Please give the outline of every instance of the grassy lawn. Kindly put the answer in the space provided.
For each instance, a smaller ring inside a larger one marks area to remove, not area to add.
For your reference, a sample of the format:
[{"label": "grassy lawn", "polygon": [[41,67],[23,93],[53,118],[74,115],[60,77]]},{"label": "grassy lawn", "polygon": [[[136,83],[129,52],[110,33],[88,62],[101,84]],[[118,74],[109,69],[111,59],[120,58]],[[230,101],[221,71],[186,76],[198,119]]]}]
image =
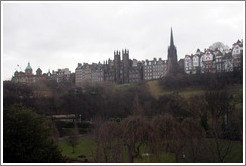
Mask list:
[{"label": "grassy lawn", "polygon": [[159,159],[155,156],[147,156],[139,158],[134,159],[134,163],[175,163],[175,155],[173,154],[167,153],[163,153]]},{"label": "grassy lawn", "polygon": [[[148,81],[147,84],[149,88],[149,90],[153,97],[154,97],[157,99],[161,96],[166,94],[170,94],[174,92],[174,91],[178,91],[180,95],[186,99],[193,95],[199,95],[205,93],[205,90],[202,89],[198,87],[199,88],[185,88],[180,90],[176,90],[164,89],[159,85],[159,80],[151,80],[153,81]],[[229,94],[230,94],[234,97],[236,102],[235,104],[239,104],[238,106],[236,105],[236,107],[241,107],[243,102],[242,103],[243,88],[242,84],[236,84],[234,85],[228,86],[227,90]]]},{"label": "grassy lawn", "polygon": [[225,159],[225,162],[235,163],[239,163],[241,162],[242,164],[243,160],[243,142],[238,141],[234,141],[233,144],[231,152]]},{"label": "grassy lawn", "polygon": [[137,85],[137,83],[129,83],[125,84],[119,84],[115,85],[113,89],[116,90],[124,90],[125,88],[132,87]]},{"label": "grassy lawn", "polygon": [[[164,95],[173,93],[173,92],[177,90],[174,90],[164,89],[159,85],[159,81],[158,80],[154,80],[152,81],[148,81],[147,84],[148,84],[149,90],[153,97],[155,97],[157,100],[160,96]],[[187,99],[188,98],[192,95],[196,95],[203,94],[205,91],[201,89],[197,88],[186,88],[178,91],[181,96]]]},{"label": "grassy lawn", "polygon": [[78,158],[78,156],[83,155],[85,155],[88,160],[93,160],[92,151],[93,151],[95,147],[95,143],[93,139],[91,138],[84,138],[80,139],[78,144],[75,148],[75,153],[72,153],[72,146],[71,146],[65,141],[60,141],[59,144],[60,147],[62,152],[62,155],[65,156],[73,158]]},{"label": "grassy lawn", "polygon": [[155,97],[157,99],[158,98],[166,92],[159,86],[159,81],[158,80],[154,80],[152,81],[148,81],[147,84],[149,88],[149,90],[153,97]]},{"label": "grassy lawn", "polygon": [[[62,151],[62,155],[67,157],[74,158],[78,158],[79,155],[85,155],[89,162],[93,162],[93,151],[95,151],[96,145],[95,146],[95,141],[91,138],[82,138],[79,142],[75,149],[75,153],[72,153],[72,147],[65,141],[60,141],[59,145]],[[143,157],[136,158],[134,159],[134,163],[175,163],[175,155],[170,153],[163,153],[159,159],[152,155]],[[239,163],[243,162],[243,142],[237,141],[233,141],[232,148],[230,153],[225,159],[225,163]],[[148,151],[147,147],[142,147],[140,150],[140,154],[147,153]],[[123,154],[124,162],[126,162],[126,153]],[[188,162],[181,159],[180,160],[179,162]]]},{"label": "grassy lawn", "polygon": [[195,88],[196,89],[190,88],[186,88],[188,89],[185,89],[179,92],[179,94],[183,97],[187,99],[191,96],[194,95],[200,95],[205,93],[205,91],[204,90]]},{"label": "grassy lawn", "polygon": [[233,103],[235,104],[235,108],[238,110],[242,110],[243,108],[243,85],[241,84],[234,84],[236,85],[232,85],[227,88],[229,94],[233,96]]}]

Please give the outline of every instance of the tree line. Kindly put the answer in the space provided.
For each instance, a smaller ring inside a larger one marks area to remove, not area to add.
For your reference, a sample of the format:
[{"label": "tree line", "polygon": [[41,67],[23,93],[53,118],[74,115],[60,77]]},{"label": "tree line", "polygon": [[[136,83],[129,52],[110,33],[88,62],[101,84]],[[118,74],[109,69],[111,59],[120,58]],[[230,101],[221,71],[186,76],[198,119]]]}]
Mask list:
[{"label": "tree line", "polygon": [[[243,123],[242,110],[235,106],[235,101],[243,103],[242,96],[233,96],[227,92],[226,88],[230,85],[236,83],[242,83],[240,79],[239,74],[235,73],[222,74],[186,75],[180,74],[168,76],[159,82],[163,89],[173,89],[173,93],[169,94],[165,94],[156,99],[151,95],[145,82],[140,83],[136,86],[132,86],[125,88],[115,88],[114,86],[102,84],[96,85],[88,85],[83,88],[75,88],[69,85],[61,86],[54,82],[42,82],[42,86],[38,85],[29,86],[22,84],[4,81],[3,86],[4,128],[4,161],[27,162],[60,162],[64,161],[54,142],[52,142],[51,136],[56,134],[47,131],[47,128],[53,128],[52,132],[56,131],[55,126],[45,123],[44,116],[56,114],[75,114],[78,118],[80,114],[83,120],[93,120],[93,132],[96,143],[96,150],[94,153],[95,162],[133,162],[136,158],[141,157],[141,152],[143,147],[147,149],[147,152],[155,157],[154,161],[160,161],[166,154],[174,154],[176,162],[182,162],[181,156],[185,155],[185,160],[191,162],[224,162],[231,149],[231,142],[235,140],[242,141],[243,133]],[[182,97],[178,91],[188,87],[202,87],[206,93],[198,95],[192,95],[188,98]],[[37,145],[40,149],[39,155],[44,157],[41,159],[30,153],[38,143],[30,141],[38,137],[44,138],[43,144]],[[40,88],[52,91],[53,95],[49,97],[35,96],[34,91]],[[54,155],[49,158],[44,153],[48,152],[50,149]],[[33,120],[37,124],[46,124],[46,128],[45,126],[32,125]],[[76,146],[73,141],[73,137],[71,136],[71,146]],[[20,126],[25,126],[30,129],[28,131]],[[41,146],[47,146],[47,149],[42,150]],[[34,133],[40,130],[40,135]],[[23,142],[19,140],[28,140]],[[27,143],[34,143],[30,145]]]},{"label": "tree line", "polygon": [[[160,113],[150,117],[145,115],[138,111],[119,122],[114,122],[105,120],[95,124],[94,128],[94,132],[97,145],[97,149],[95,153],[95,161],[100,162],[123,162],[121,161],[133,162],[135,158],[141,157],[140,149],[144,147],[148,150],[146,151],[154,156],[153,161],[160,162],[166,154],[174,154],[176,162],[181,162],[182,155],[185,155],[185,162],[224,162],[226,158],[231,151],[233,140],[242,140],[242,121],[233,115],[235,112],[235,107],[229,102],[233,99],[224,91],[209,91],[203,96],[193,96],[191,100],[194,99],[198,101],[193,103],[180,103],[181,97],[176,94],[169,96],[162,96],[160,100],[163,105],[163,111]],[[192,111],[186,113],[185,109],[192,110]],[[181,106],[184,104],[187,108]],[[139,108],[135,107],[135,111]]]}]

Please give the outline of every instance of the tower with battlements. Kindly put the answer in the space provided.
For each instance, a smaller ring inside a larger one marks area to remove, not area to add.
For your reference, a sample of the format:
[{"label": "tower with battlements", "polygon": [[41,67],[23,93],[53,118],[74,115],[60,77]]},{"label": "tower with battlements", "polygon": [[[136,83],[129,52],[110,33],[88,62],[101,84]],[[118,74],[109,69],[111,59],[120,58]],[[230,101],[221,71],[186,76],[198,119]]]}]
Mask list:
[{"label": "tower with battlements", "polygon": [[121,79],[120,74],[120,66],[121,68],[120,63],[121,65],[120,51],[116,50],[118,51],[114,51],[114,80],[116,84],[120,84],[121,82],[121,80],[120,77]]},{"label": "tower with battlements", "polygon": [[123,50],[122,51],[123,66],[123,83],[129,83],[129,66],[130,68],[129,59],[129,50],[125,50],[127,49]]}]

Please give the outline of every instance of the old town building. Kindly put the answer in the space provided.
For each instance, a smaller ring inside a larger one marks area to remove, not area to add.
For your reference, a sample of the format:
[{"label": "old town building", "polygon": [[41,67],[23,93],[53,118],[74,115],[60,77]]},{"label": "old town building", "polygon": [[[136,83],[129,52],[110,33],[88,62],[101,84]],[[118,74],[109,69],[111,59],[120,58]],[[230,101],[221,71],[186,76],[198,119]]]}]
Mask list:
[{"label": "old town building", "polygon": [[159,57],[158,61],[155,57],[153,60],[139,61],[135,59],[131,60],[129,57],[129,50],[125,49],[121,51],[117,50],[114,51],[114,59],[110,61],[110,59],[102,64],[92,64],[92,65],[85,63],[83,65],[79,63],[75,71],[75,82],[76,86],[82,86],[86,83],[90,83],[101,82],[103,81],[117,84],[121,84],[139,82],[145,80],[158,79],[164,77],[167,73],[171,74],[177,72],[178,65],[177,60],[177,52],[175,44],[174,46],[173,33],[171,28],[170,46],[168,48],[168,60],[163,60]]},{"label": "old town building", "polygon": [[235,70],[240,70],[242,64],[243,48],[243,41],[238,40],[237,42],[232,45],[232,54],[233,62],[233,66]]},{"label": "old town building", "polygon": [[242,66],[243,46],[243,41],[238,40],[237,42],[232,45],[232,49],[225,51],[218,49],[213,50],[209,49],[205,49],[203,53],[198,49],[196,53],[193,55],[185,55],[184,62],[184,69],[185,73],[189,74],[204,73],[210,73],[227,72],[231,72],[234,70],[240,70]]},{"label": "old town building", "polygon": [[151,61],[147,60],[144,62],[143,69],[143,76],[144,80],[149,80],[156,79],[164,77],[167,73],[168,68],[168,64],[167,60],[162,60],[160,57],[159,60],[155,60],[157,59],[155,58]]},{"label": "old town building", "polygon": [[34,83],[40,80],[54,80],[59,83],[68,82],[75,83],[76,87],[81,87],[86,84],[93,84],[101,82],[107,82],[115,84],[120,84],[133,83],[142,81],[162,78],[169,74],[175,74],[181,70],[182,70],[187,74],[194,74],[226,72],[231,72],[235,70],[241,70],[242,66],[243,46],[243,41],[238,40],[237,42],[233,44],[231,49],[224,49],[214,47],[210,47],[202,52],[200,49],[197,49],[195,54],[185,55],[185,58],[177,61],[177,50],[174,44],[173,33],[171,28],[170,44],[168,47],[167,60],[153,58],[153,60],[138,61],[137,59],[129,59],[129,49],[115,50],[113,60],[109,59],[101,63],[94,63],[90,64],[86,63],[78,63],[75,73],[71,73],[68,68],[63,69],[59,69],[56,71],[49,72],[46,74],[42,74],[42,71],[39,67],[36,71],[36,75],[34,75],[29,62],[24,72],[15,72],[12,80],[16,82],[29,83]]},{"label": "old town building", "polygon": [[31,65],[30,67],[30,62],[28,62],[28,64],[26,68],[25,67],[25,72],[20,71],[20,72],[17,71],[15,72],[13,78],[12,76],[12,81],[15,82],[23,83],[28,84],[35,83],[41,80],[46,80],[47,78],[47,74],[42,74],[42,71],[39,67],[36,71],[36,75],[33,74],[33,71]]}]

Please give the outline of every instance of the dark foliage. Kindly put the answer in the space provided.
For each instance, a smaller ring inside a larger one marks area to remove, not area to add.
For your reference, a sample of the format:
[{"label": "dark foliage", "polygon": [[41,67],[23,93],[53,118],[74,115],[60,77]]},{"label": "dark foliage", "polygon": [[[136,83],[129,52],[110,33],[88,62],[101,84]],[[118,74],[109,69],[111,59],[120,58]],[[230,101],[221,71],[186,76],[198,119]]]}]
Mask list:
[{"label": "dark foliage", "polygon": [[168,113],[174,116],[182,119],[186,117],[191,116],[191,114],[188,110],[188,104],[185,99],[178,94],[178,93],[175,92],[169,95],[164,95],[159,98],[158,101],[159,114],[163,114]]},{"label": "dark foliage", "polygon": [[3,84],[3,102],[4,106],[9,106],[16,103],[22,103],[27,106],[29,107],[33,107],[34,100],[33,95],[32,89],[28,86],[24,84],[11,82],[12,81],[4,81]]},{"label": "dark foliage", "polygon": [[160,81],[160,85],[165,88],[174,89],[180,89],[188,87],[202,87],[203,89],[210,90],[215,90],[222,89],[226,88],[227,85],[238,83],[242,83],[242,78],[241,71],[233,70],[235,71],[226,73],[225,72],[219,73],[215,73],[195,74],[185,74],[169,75],[167,76],[161,80]]},{"label": "dark foliage", "polygon": [[51,138],[49,129],[48,129],[44,117],[38,115],[30,110],[26,108],[21,105],[15,105],[4,109],[3,138],[3,163],[44,163],[65,162],[57,146]]}]

